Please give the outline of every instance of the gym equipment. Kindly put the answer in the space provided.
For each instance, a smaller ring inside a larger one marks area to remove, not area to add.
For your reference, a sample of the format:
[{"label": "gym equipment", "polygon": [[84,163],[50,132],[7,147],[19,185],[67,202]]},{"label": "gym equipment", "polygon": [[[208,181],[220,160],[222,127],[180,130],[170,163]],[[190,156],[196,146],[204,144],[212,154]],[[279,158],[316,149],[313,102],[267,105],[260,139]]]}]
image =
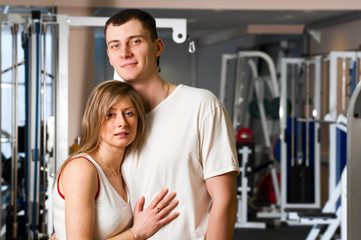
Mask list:
[{"label": "gym equipment", "polygon": [[[261,178],[258,185],[258,189],[261,196],[267,201],[271,203],[276,203],[276,196],[274,190],[273,182],[271,174],[267,173]],[[279,183],[280,181],[280,174],[277,174],[277,177]]]},{"label": "gym equipment", "polygon": [[[228,89],[234,89],[234,100],[231,104],[233,107],[232,116],[233,127],[235,132],[240,128],[250,128],[250,115],[260,119],[262,129],[261,134],[264,141],[262,148],[264,153],[262,157],[266,156],[266,161],[251,172],[256,172],[260,169],[268,167],[268,171],[270,171],[273,182],[278,182],[274,157],[271,142],[271,132],[267,120],[267,115],[271,115],[268,109],[268,100],[264,98],[266,85],[268,92],[274,100],[279,97],[279,88],[274,65],[272,59],[265,53],[258,51],[240,51],[236,54],[222,54],[222,61],[221,77],[220,90],[220,101],[226,106],[229,101],[226,97],[227,73],[227,63],[232,60],[236,60],[236,76],[235,85]],[[280,216],[278,208],[281,202],[280,195],[279,184],[273,184],[276,199],[275,203],[266,210],[261,212],[257,212],[257,217],[264,218],[279,218]],[[269,72],[269,76],[259,76],[256,64],[260,60],[264,60],[267,65]],[[252,175],[254,173],[249,173],[248,176]],[[255,96],[254,100],[251,99]]]},{"label": "gym equipment", "polygon": [[[319,97],[321,73],[320,72],[321,58],[317,57],[306,59],[285,58],[281,60],[281,103],[280,107],[281,145],[281,189],[282,195],[281,214],[282,212],[281,220],[287,222],[289,213],[298,209],[315,209],[320,208],[320,158],[319,133],[319,123],[312,121],[320,119],[320,101]],[[292,110],[289,117],[287,113],[287,99],[291,99]]]},{"label": "gym equipment", "polygon": [[347,187],[347,174],[346,161],[347,157],[346,136],[347,135],[346,120],[344,116],[340,115],[330,131],[336,131],[337,136],[335,145],[332,147],[336,148],[336,153],[337,165],[335,174],[336,176],[336,185],[333,189],[328,200],[320,212],[307,213],[300,215],[300,222],[306,224],[312,224],[313,226],[308,235],[306,240],[313,240],[317,239],[321,233],[321,228],[326,228],[322,233],[321,239],[332,239],[338,227],[341,226],[341,239],[347,239],[346,225],[347,221],[346,217],[347,195],[346,197]]},{"label": "gym equipment", "polygon": [[250,142],[254,142],[254,134],[252,130],[248,128],[241,128],[237,131],[236,140],[237,138],[237,142],[243,142],[241,143]]},{"label": "gym equipment", "polygon": [[18,146],[17,142],[18,134],[18,76],[17,44],[18,24],[14,24],[11,29],[12,31],[13,48],[12,67],[13,65],[12,74],[12,134],[11,141],[12,145],[11,166],[12,166],[11,173],[11,201],[10,205],[12,206],[12,214],[13,218],[12,227],[12,237],[15,238],[17,237],[17,230],[18,226],[17,221],[17,192],[18,180],[17,176],[18,170],[17,172],[18,160]]},{"label": "gym equipment", "polygon": [[249,166],[249,158],[252,153],[252,151],[249,145],[251,143],[239,144],[237,143],[238,158],[240,162],[240,177],[241,183],[237,190],[241,193],[237,195],[238,202],[237,209],[237,216],[235,226],[237,228],[255,228],[264,229],[266,228],[266,224],[262,222],[248,222],[248,194],[251,190],[250,183],[249,185],[247,174],[252,171]]},{"label": "gym equipment", "polygon": [[[284,117],[281,120],[281,126],[290,125],[291,122],[305,124],[308,122],[310,127],[314,124],[315,128],[327,123],[329,135],[325,141],[329,141],[328,145],[329,179],[329,196],[325,205],[321,208],[310,209],[309,211],[295,208],[290,212],[286,213],[285,208],[282,217],[290,224],[294,224],[313,225],[307,239],[332,239],[337,231],[340,227],[340,235],[341,239],[352,239],[357,238],[360,234],[359,227],[355,223],[359,221],[361,217],[357,217],[359,202],[361,198],[357,187],[359,182],[358,165],[360,153],[358,144],[359,142],[358,131],[361,125],[354,124],[361,115],[361,109],[358,105],[355,94],[359,94],[359,86],[360,76],[359,72],[361,55],[360,52],[331,52],[327,55],[304,59],[283,59],[282,87],[281,96],[284,96],[283,89],[288,87],[283,84],[289,71],[286,64],[302,64],[306,61],[315,60],[315,64],[313,69],[315,73],[315,93],[320,90],[320,79],[324,78],[327,82],[329,89],[323,89],[327,98],[325,104],[327,109],[320,108],[320,102],[318,98],[314,98],[314,108],[310,113],[312,117],[304,117],[295,119],[286,121]],[[286,141],[283,137],[287,136],[287,131],[282,131],[281,140]],[[291,148],[282,148],[281,156]],[[347,108],[349,108],[347,123],[345,114]],[[286,107],[283,101],[281,113]],[[357,184],[351,192],[352,183]],[[350,176],[351,169],[354,170],[353,177]],[[319,136],[313,142],[321,141]],[[351,162],[350,159],[353,159],[353,166],[349,167]],[[315,153],[318,152],[316,143],[315,148]],[[283,168],[282,174],[288,168]],[[316,136],[320,134],[315,130]],[[317,94],[322,96],[322,91]],[[350,208],[351,201],[354,205]],[[353,234],[351,238],[349,237],[351,232]],[[298,137],[295,135],[295,142]],[[355,225],[350,228],[350,224]],[[358,84],[355,90],[355,84]],[[311,148],[307,151],[311,152]],[[297,132],[296,128],[293,131]],[[320,69],[322,65],[322,72]]]},{"label": "gym equipment", "polygon": [[[360,211],[361,194],[360,190],[361,176],[360,172],[361,170],[361,160],[360,162],[361,151],[360,144],[361,140],[360,136],[361,126],[361,96],[360,92],[361,88],[361,84],[359,82],[355,89],[351,98],[348,110],[347,121],[347,168],[348,175],[347,178],[347,205],[346,209],[347,215],[347,231],[345,229],[345,234],[347,233],[347,239],[357,239],[361,234],[361,229],[358,223],[361,221],[361,209]],[[360,57],[360,52],[358,52],[358,57]],[[357,66],[361,67],[361,63]],[[360,63],[360,60],[357,61]]]}]

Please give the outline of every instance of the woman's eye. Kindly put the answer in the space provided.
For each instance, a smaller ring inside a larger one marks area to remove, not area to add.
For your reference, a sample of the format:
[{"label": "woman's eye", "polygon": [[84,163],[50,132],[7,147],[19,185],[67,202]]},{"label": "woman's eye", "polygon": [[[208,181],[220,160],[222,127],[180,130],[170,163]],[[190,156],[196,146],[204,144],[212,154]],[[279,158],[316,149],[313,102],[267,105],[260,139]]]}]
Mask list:
[{"label": "woman's eye", "polygon": [[135,114],[132,112],[126,112],[125,115],[128,116],[133,116]]},{"label": "woman's eye", "polygon": [[109,113],[107,114],[107,118],[110,118],[115,116],[115,114]]}]

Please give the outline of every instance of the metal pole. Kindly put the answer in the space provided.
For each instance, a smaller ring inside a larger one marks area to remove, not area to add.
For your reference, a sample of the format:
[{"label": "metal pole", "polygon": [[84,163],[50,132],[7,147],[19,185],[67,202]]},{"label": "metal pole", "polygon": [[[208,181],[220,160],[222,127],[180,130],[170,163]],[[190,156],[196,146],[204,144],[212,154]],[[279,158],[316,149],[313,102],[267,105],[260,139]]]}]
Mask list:
[{"label": "metal pole", "polygon": [[17,238],[17,175],[18,141],[18,116],[17,112],[18,100],[18,77],[17,73],[18,69],[17,60],[17,42],[18,24],[14,24],[11,29],[12,33],[13,50],[12,65],[12,119],[12,170],[11,168],[12,174],[12,178],[11,185],[12,189],[11,196],[11,204],[13,207],[13,219],[12,232],[13,238]]},{"label": "metal pole", "polygon": [[41,226],[41,233],[46,233],[46,221],[45,214],[46,210],[45,206],[46,182],[46,163],[47,141],[47,108],[47,96],[46,92],[47,88],[46,73],[47,73],[46,66],[46,28],[47,28],[46,24],[43,24],[42,32],[43,34],[43,146],[42,167],[42,184],[43,184],[41,201],[42,203],[43,210]]},{"label": "metal pole", "polygon": [[309,63],[306,63],[306,104],[305,109],[306,127],[306,150],[305,163],[306,167],[311,167],[309,166],[310,162],[309,157],[310,152],[309,147],[309,142],[310,132],[309,134],[310,128],[309,121],[310,113],[309,115],[311,98],[310,90],[311,80],[310,71],[310,67]]},{"label": "metal pole", "polygon": [[[291,167],[295,167],[295,121],[295,110],[296,109],[292,110],[291,119]],[[292,96],[291,94],[292,102],[292,107],[296,106],[295,91],[295,69],[297,65],[295,64],[291,64],[292,69],[291,74],[291,88]],[[287,109],[286,110],[287,112]]]},{"label": "metal pole", "polygon": [[344,57],[342,60],[342,74],[341,78],[342,84],[341,104],[341,113],[346,112],[346,78],[347,72],[346,74],[347,68],[346,60]]},{"label": "metal pole", "polygon": [[[1,86],[2,82],[2,75],[1,68],[2,64],[1,53],[0,56],[0,114],[2,111],[2,103],[1,98],[2,100],[2,93],[1,95],[2,90]],[[2,153],[2,140],[1,142],[2,134],[1,117],[0,118],[0,153]],[[1,46],[2,25],[2,21],[0,21],[0,49],[2,45]],[[0,161],[0,173],[4,172],[3,171],[2,166],[2,156],[1,154]],[[0,208],[0,226],[2,226],[2,208]],[[0,206],[2,206],[2,191],[0,191]],[[2,187],[2,183],[0,183],[1,188]]]}]

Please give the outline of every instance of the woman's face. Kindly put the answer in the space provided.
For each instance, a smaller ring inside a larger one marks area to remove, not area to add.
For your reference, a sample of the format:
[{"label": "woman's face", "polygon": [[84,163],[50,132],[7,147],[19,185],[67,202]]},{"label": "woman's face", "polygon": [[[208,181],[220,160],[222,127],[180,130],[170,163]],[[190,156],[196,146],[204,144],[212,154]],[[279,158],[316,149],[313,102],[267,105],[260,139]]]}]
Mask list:
[{"label": "woman's face", "polygon": [[137,111],[135,107],[127,95],[121,98],[118,102],[111,106],[108,112],[104,127],[102,131],[101,141],[101,145],[106,145],[109,147],[125,148],[131,143],[132,143],[135,138],[137,130],[138,119],[138,115]]}]

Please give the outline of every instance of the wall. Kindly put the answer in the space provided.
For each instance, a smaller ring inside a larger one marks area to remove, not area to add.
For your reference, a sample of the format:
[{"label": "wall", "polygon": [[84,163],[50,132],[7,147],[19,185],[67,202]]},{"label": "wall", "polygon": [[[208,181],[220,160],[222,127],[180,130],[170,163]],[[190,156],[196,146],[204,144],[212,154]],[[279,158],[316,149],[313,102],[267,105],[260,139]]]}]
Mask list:
[{"label": "wall", "polygon": [[[68,100],[69,108],[68,107],[69,120],[68,124],[69,128],[68,135],[68,142],[69,146],[74,143],[75,139],[81,134],[81,120],[85,107],[86,102],[89,94],[94,85],[94,29],[85,27],[71,27],[69,31],[69,57],[68,61],[69,71]],[[71,16],[88,16],[93,14],[93,9],[89,8],[78,8],[58,7],[58,14],[65,14]]]},{"label": "wall", "polygon": [[343,51],[356,50],[360,50],[361,42],[361,33],[360,28],[361,24],[361,20],[356,20],[354,21],[348,22],[321,29],[320,28],[321,38],[321,42],[319,43],[312,38],[310,40],[310,54],[316,54],[327,53],[330,51]]}]

